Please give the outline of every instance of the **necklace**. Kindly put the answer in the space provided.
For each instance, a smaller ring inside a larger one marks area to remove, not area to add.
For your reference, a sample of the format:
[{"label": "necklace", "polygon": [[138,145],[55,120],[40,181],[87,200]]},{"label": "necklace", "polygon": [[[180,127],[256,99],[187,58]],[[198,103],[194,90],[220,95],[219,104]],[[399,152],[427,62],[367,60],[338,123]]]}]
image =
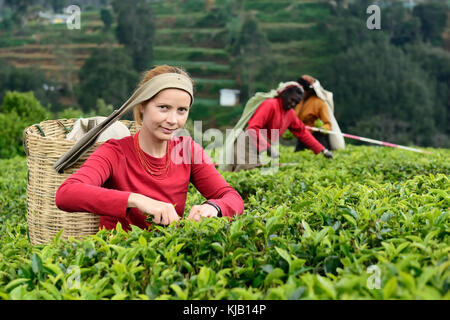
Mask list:
[{"label": "necklace", "polygon": [[150,175],[155,176],[161,176],[167,174],[169,166],[170,166],[170,159],[169,154],[170,152],[169,147],[170,141],[167,142],[166,155],[164,156],[165,160],[165,162],[162,167],[153,164],[147,159],[145,154],[141,148],[140,149],[138,137],[140,132],[140,129],[134,136],[134,146],[138,157],[140,162],[143,167]]}]

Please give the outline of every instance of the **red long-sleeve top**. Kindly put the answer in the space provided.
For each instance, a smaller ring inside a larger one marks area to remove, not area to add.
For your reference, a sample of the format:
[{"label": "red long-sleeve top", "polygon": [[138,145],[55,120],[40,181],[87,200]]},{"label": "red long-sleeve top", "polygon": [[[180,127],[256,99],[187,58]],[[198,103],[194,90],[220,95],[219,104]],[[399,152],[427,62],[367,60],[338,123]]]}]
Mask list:
[{"label": "red long-sleeve top", "polygon": [[[141,164],[134,148],[132,135],[119,140],[110,139],[97,148],[93,153],[77,171],[64,181],[58,189],[55,198],[55,204],[59,209],[69,212],[89,212],[100,215],[100,227],[104,226],[108,229],[114,229],[119,221],[125,230],[131,230],[130,225],[135,225],[143,229],[148,227],[149,223],[145,221],[147,217],[136,208],[127,208],[129,195],[133,193],[139,193],[159,201],[174,204],[177,214],[183,218],[189,183],[191,182],[204,197],[220,207],[223,216],[231,216],[243,213],[244,205],[241,196],[224,179],[216,169],[203,149],[189,137],[174,137],[170,142],[170,148],[181,156],[172,160],[167,173],[162,179],[147,173]],[[163,166],[166,158],[155,158],[145,153],[146,159],[156,166]]]},{"label": "red long-sleeve top", "polygon": [[[283,133],[289,128],[290,131],[316,154],[322,151],[324,148],[312,135],[305,127],[303,123],[298,118],[294,110],[292,109],[284,110],[282,106],[282,101],[280,97],[268,99],[262,102],[248,122],[247,130],[254,144],[259,152],[263,151],[270,147],[270,142],[276,142]],[[279,133],[278,136],[272,136],[271,129],[278,129]],[[262,129],[267,129],[267,136],[263,135],[260,131]]]}]

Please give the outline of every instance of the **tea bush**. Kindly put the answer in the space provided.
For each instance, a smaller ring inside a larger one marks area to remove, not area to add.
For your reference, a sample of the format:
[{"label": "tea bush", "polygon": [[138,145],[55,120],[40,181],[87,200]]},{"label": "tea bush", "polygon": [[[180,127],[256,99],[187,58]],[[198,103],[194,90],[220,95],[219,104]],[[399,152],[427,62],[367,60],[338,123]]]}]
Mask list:
[{"label": "tea bush", "polygon": [[[30,246],[27,236],[26,215],[26,161],[21,157],[0,161],[0,298],[5,299],[449,299],[450,264],[449,257],[449,161],[450,151],[433,149],[430,156],[396,149],[351,145],[345,150],[337,152],[331,161],[307,151],[292,153],[292,147],[281,146],[281,163],[288,163],[272,174],[263,174],[259,169],[237,173],[223,173],[228,182],[240,192],[245,202],[245,214],[229,221],[225,218],[207,219],[197,223],[183,219],[179,223],[167,227],[155,226],[151,232],[134,227],[128,234],[119,226],[113,231],[101,230],[95,235],[79,240],[66,241],[57,237],[48,245]],[[188,196],[187,209],[204,199],[191,185]]]}]

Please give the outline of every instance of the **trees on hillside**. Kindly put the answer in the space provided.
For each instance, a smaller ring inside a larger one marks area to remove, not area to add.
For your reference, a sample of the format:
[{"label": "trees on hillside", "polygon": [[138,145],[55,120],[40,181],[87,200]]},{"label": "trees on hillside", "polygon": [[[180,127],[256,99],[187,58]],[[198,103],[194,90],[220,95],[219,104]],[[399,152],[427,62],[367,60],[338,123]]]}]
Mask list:
[{"label": "trees on hillside", "polygon": [[106,30],[110,30],[111,26],[113,22],[113,17],[111,11],[107,9],[103,8],[100,12],[100,16]]},{"label": "trees on hillside", "polygon": [[421,22],[419,18],[411,15],[409,11],[404,8],[403,3],[394,3],[389,7],[385,8],[383,11],[382,20],[383,30],[386,30],[389,34],[390,40],[392,44],[399,45],[403,45],[407,43],[411,43],[419,41],[421,38]]},{"label": "trees on hillside", "polygon": [[435,1],[430,3],[423,3],[416,6],[413,11],[413,15],[419,18],[421,22],[421,30],[424,42],[430,42],[439,45],[442,43],[442,34],[446,26],[447,22],[448,9],[447,5],[442,1]]},{"label": "trees on hillside", "polygon": [[62,12],[67,1],[65,0],[51,0],[49,1],[51,5],[54,12],[56,13],[60,13]]},{"label": "trees on hillside", "polygon": [[131,56],[135,70],[140,72],[146,70],[150,66],[153,59],[153,44],[155,31],[154,16],[151,6],[151,2],[149,0],[145,0],[137,2],[132,5],[125,1],[119,0],[113,0],[112,4],[117,17],[117,23],[116,34],[118,41],[124,45],[127,51]]},{"label": "trees on hillside", "polygon": [[435,121],[435,102],[433,88],[430,84],[430,76],[417,64],[400,49],[386,41],[376,43],[369,42],[359,46],[355,46],[337,56],[335,63],[328,78],[327,87],[332,88],[337,106],[336,117],[343,127],[359,135],[367,135],[377,139],[393,140],[399,143],[413,142],[420,145],[430,144],[432,135],[436,132]]},{"label": "trees on hillside", "polygon": [[421,66],[424,71],[428,76],[430,88],[434,103],[434,121],[436,126],[437,132],[432,138],[432,145],[439,146],[450,147],[450,64],[450,53],[442,48],[434,47],[429,44],[418,43],[413,45],[409,45],[404,48],[405,53],[416,63]]},{"label": "trees on hillside", "polygon": [[[0,59],[0,102],[4,97],[5,93],[12,90],[22,92],[33,91],[37,99],[45,105],[51,104],[55,104],[59,98],[60,95],[54,83],[46,77],[44,73],[35,68],[17,68],[9,64],[6,60]],[[53,87],[53,91],[49,89]]]},{"label": "trees on hillside", "polygon": [[[448,145],[450,110],[449,100],[450,57],[448,52],[438,46],[442,44],[442,36],[447,20],[448,7],[439,0],[424,1],[411,10],[398,1],[386,1],[379,4],[382,8],[381,30],[369,30],[366,25],[367,16],[366,9],[374,1],[337,1],[335,6],[326,1],[293,4],[282,8],[272,16],[268,8],[275,11],[279,3],[273,2],[258,4],[238,0],[216,1],[198,0],[166,3],[163,9],[174,14],[169,20],[167,16],[160,21],[173,21],[175,26],[182,27],[186,19],[179,14],[209,8],[208,13],[189,25],[204,28],[226,28],[220,35],[229,34],[225,41],[230,58],[233,79],[240,86],[243,102],[258,90],[271,88],[279,81],[295,80],[292,74],[311,73],[319,78],[325,87],[335,93],[336,109],[344,130],[355,129],[355,133],[384,134],[383,138],[405,143],[408,136],[417,143],[429,141],[436,146]],[[138,73],[152,67],[155,20],[150,0],[130,2],[117,0],[111,0],[114,12],[102,9],[100,13],[105,28],[93,37],[78,37],[84,41],[115,42],[113,33],[125,49],[121,50],[106,49],[95,52],[80,71],[80,84],[74,90],[85,115],[95,112],[98,98],[117,108],[128,97],[137,83]],[[57,105],[58,92],[44,89],[53,86],[42,72],[31,69],[17,69],[0,61],[0,100],[7,90],[34,91],[37,98],[45,105],[49,103]],[[2,15],[10,17],[0,22],[4,27],[12,22],[12,17],[25,17],[30,3],[39,1],[5,0],[8,11]],[[78,49],[53,49],[52,54],[64,70],[66,88],[71,92],[70,66],[75,66],[75,60],[67,57],[68,50],[78,51]],[[70,42],[81,34],[71,31],[54,34]],[[167,60],[187,60],[194,55],[179,54],[159,58]],[[308,20],[313,17],[310,24],[303,24],[301,28],[285,29],[284,25]],[[116,18],[117,28],[112,32],[107,31]],[[298,21],[293,18],[293,12],[302,15]],[[227,59],[221,51],[220,63]],[[56,5],[65,1],[55,0],[50,2]],[[198,76],[207,74],[198,72],[192,70]],[[265,21],[264,29],[258,22]],[[275,55],[270,49],[273,44]],[[163,46],[178,45],[168,43]],[[396,97],[391,92],[399,92]]]},{"label": "trees on hillside", "polygon": [[242,96],[245,98],[253,96],[256,91],[257,82],[269,82],[273,78],[276,71],[276,63],[271,54],[270,44],[265,34],[262,32],[256,19],[252,14],[243,14],[239,31],[229,49],[232,57],[231,62],[233,68],[238,76],[238,82],[241,87]]},{"label": "trees on hillside", "polygon": [[14,21],[14,23],[18,25],[22,28],[25,24],[27,20],[27,14],[28,8],[32,5],[38,1],[36,0],[5,0],[5,5],[9,7],[12,11],[12,21]]},{"label": "trees on hillside", "polygon": [[131,58],[125,53],[123,49],[116,49],[108,48],[106,49],[97,49],[84,64],[79,73],[80,81],[80,86],[77,92],[78,100],[84,112],[87,112],[95,107],[98,99],[102,98],[107,104],[111,104],[116,108],[121,106],[133,91],[138,81],[138,74],[133,68]]},{"label": "trees on hillside", "polygon": [[[439,15],[436,3],[423,3],[412,11],[406,8],[400,3],[391,3],[382,10],[382,30],[368,30],[365,25],[367,16],[364,15],[367,0],[350,4],[348,10],[340,10],[336,20],[329,24],[328,41],[329,50],[337,53],[321,82],[334,93],[337,118],[343,130],[357,134],[399,143],[450,147],[449,128],[448,130],[450,102],[449,96],[450,54],[441,48],[432,47],[431,43],[438,44],[442,33],[443,17],[448,13],[448,8],[441,7]],[[424,28],[429,23],[434,26]],[[426,46],[422,40],[429,42]],[[430,22],[434,17],[436,21]]]}]

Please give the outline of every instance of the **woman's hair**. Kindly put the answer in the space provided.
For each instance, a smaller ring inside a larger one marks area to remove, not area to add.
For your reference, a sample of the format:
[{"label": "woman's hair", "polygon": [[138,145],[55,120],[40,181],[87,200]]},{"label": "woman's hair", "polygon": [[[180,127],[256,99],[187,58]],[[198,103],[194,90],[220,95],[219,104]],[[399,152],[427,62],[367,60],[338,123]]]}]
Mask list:
[{"label": "woman's hair", "polygon": [[[193,85],[195,84],[192,79],[189,75],[183,68],[179,67],[172,66],[166,65],[161,65],[155,67],[152,69],[145,72],[139,84],[139,87],[156,76],[167,73],[174,73],[181,74],[189,78]],[[133,110],[134,120],[138,125],[142,125],[142,114],[139,109],[140,109],[140,105],[144,106],[152,99],[148,99],[139,105],[135,106]]]},{"label": "woman's hair", "polygon": [[310,76],[306,75],[302,76],[303,77],[298,78],[297,82],[303,87],[304,91],[306,91],[311,93],[315,93],[314,89],[312,88],[313,82],[314,84],[315,79]]},{"label": "woman's hair", "polygon": [[296,94],[301,96],[302,97],[303,97],[303,93],[302,89],[297,86],[293,86],[293,87],[288,88],[279,94],[280,97],[287,97],[293,94]]}]

